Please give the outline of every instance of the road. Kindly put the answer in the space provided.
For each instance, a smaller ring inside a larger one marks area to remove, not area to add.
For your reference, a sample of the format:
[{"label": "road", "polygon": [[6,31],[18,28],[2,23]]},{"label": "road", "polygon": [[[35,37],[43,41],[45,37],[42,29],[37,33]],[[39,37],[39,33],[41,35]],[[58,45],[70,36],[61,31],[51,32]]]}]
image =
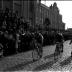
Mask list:
[{"label": "road", "polygon": [[[28,52],[21,53],[11,56],[5,57],[0,60],[0,71],[3,70],[10,69],[8,68],[16,67],[17,66],[19,68],[18,66],[21,65],[21,66],[26,65],[30,63],[33,63],[32,55],[32,51],[28,51]],[[51,45],[53,46],[49,46],[43,47],[43,57],[45,57],[45,56],[53,54],[53,53],[55,49],[55,45]]]},{"label": "road", "polygon": [[71,68],[72,61],[71,60],[71,56],[70,58],[71,54],[71,48],[72,44],[69,44],[70,40],[66,41],[64,43],[64,51],[61,58],[57,60],[54,60],[54,55],[53,54],[55,50],[56,45],[47,46],[43,48],[43,55],[42,59],[39,60],[34,62],[32,60],[32,53],[31,52],[33,51],[27,51],[29,52],[17,54],[12,56],[6,57],[0,60],[0,72],[1,70],[4,71],[25,71],[23,70],[30,71],[42,71],[46,70],[44,71],[49,70],[64,70],[65,68],[70,70]]}]

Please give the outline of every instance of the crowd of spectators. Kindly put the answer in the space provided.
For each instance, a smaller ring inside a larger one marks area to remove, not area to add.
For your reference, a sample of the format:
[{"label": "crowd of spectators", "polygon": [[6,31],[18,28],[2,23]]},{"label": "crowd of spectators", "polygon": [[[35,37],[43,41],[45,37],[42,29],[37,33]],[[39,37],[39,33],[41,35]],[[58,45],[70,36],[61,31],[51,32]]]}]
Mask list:
[{"label": "crowd of spectators", "polygon": [[[5,55],[7,55],[7,53],[9,54],[9,53],[15,53],[16,52],[16,46],[18,46],[16,44],[17,43],[17,34],[23,34],[24,33],[24,31],[27,31],[27,28],[28,28],[28,23],[24,19],[23,17],[20,17],[18,16],[18,12],[17,11],[16,12],[13,12],[7,8],[5,9],[5,11],[2,10],[0,11],[0,44],[2,44],[3,45],[3,47],[4,48],[3,51]],[[8,53],[8,52],[10,52]]]},{"label": "crowd of spectators", "polygon": [[6,7],[5,11],[2,11],[1,9],[0,14],[0,30],[4,32],[7,31],[9,33],[15,33],[19,32],[20,33],[24,31],[24,29],[27,30],[27,24],[24,20],[23,17],[18,17],[18,12],[17,11],[13,13],[12,11],[7,8]]}]

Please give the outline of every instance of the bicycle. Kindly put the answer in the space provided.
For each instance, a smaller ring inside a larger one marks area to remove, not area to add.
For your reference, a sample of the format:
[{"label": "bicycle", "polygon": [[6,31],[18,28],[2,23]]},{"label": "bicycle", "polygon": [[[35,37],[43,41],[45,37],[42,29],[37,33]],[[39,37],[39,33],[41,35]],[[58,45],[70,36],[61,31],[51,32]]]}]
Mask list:
[{"label": "bicycle", "polygon": [[54,54],[54,58],[55,60],[59,58],[60,57],[61,58],[62,57],[63,49],[63,43],[57,42],[56,45],[55,53]]},{"label": "bicycle", "polygon": [[32,51],[32,55],[33,61],[40,60],[38,59],[42,58],[43,51],[42,48],[41,44],[37,42],[38,41],[34,39],[34,41],[33,39],[31,43],[33,50]]}]

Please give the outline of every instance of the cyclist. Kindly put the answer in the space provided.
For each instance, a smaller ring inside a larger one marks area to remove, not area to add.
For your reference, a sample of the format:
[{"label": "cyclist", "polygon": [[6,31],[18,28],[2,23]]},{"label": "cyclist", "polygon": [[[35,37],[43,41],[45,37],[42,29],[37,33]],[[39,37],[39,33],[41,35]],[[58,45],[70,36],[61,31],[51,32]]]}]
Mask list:
[{"label": "cyclist", "polygon": [[42,57],[43,49],[42,50],[43,42],[43,37],[41,33],[37,32],[34,34],[34,36],[37,41],[39,48],[38,46],[40,53],[40,59]]},{"label": "cyclist", "polygon": [[[62,56],[62,53],[63,53],[63,42],[64,42],[64,39],[62,34],[58,33],[56,34],[56,49],[55,49],[55,52],[54,55],[55,57],[54,58],[56,59],[56,57],[58,58],[58,55]],[[57,56],[56,56],[57,55]]]},{"label": "cyclist", "polygon": [[32,53],[33,61],[37,59],[35,58],[38,58],[38,51],[37,42],[35,38],[32,38],[32,40],[30,44],[31,49],[32,47],[33,52]]},{"label": "cyclist", "polygon": [[32,41],[31,41],[30,45],[33,50],[32,54],[33,60],[37,60],[41,58],[42,56],[42,51],[43,53],[42,46],[37,40],[35,37],[35,34],[33,33]]}]

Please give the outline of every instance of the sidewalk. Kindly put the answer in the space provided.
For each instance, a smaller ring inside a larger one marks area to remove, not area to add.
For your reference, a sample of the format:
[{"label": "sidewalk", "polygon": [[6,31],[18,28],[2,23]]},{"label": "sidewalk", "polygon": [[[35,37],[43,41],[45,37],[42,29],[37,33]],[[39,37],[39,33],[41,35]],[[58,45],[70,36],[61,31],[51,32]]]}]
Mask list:
[{"label": "sidewalk", "polygon": [[[28,52],[17,54],[12,56],[6,57],[1,60],[0,61],[0,71],[3,70],[7,69],[8,68],[16,66],[14,65],[23,64],[27,64],[31,62],[32,64],[32,53],[31,52],[33,51],[28,51]],[[47,55],[53,54],[53,53],[55,49],[55,45],[51,46],[47,46],[43,48],[43,57],[45,57]]]}]

